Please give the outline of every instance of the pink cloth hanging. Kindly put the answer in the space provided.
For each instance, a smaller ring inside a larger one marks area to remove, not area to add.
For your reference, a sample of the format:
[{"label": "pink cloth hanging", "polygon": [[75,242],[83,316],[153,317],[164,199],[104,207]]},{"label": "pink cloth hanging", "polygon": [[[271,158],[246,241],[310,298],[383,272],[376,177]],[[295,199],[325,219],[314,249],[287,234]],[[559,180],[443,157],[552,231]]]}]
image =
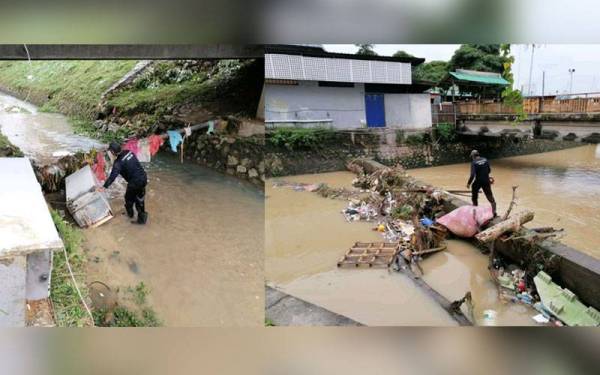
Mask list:
[{"label": "pink cloth hanging", "polygon": [[96,161],[92,167],[92,169],[98,181],[102,182],[106,180],[105,167],[105,162],[104,153],[102,152],[98,152],[96,156]]},{"label": "pink cloth hanging", "polygon": [[150,151],[151,156],[154,156],[158,151],[160,147],[164,143],[164,139],[161,136],[157,135],[153,135],[148,138]]},{"label": "pink cloth hanging", "polygon": [[137,156],[139,152],[139,142],[137,138],[131,138],[133,139],[129,139],[122,147],[122,149],[131,151],[131,152]]}]

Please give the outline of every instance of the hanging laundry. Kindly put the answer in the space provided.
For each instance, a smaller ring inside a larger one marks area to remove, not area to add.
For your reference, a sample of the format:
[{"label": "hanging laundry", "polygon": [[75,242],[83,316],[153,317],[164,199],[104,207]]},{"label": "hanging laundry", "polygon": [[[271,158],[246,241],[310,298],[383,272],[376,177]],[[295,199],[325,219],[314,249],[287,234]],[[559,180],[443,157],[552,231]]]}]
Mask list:
[{"label": "hanging laundry", "polygon": [[104,153],[102,152],[98,152],[96,156],[96,161],[92,167],[92,170],[94,173],[99,182],[103,183],[106,179],[105,166],[105,162]]},{"label": "hanging laundry", "polygon": [[138,152],[137,157],[140,162],[145,163],[149,163],[151,160],[151,156],[149,139],[145,137],[145,139],[140,140],[138,144]]},{"label": "hanging laundry", "polygon": [[151,156],[154,156],[158,151],[160,147],[164,143],[164,139],[161,136],[157,135],[153,135],[148,138],[149,142],[149,149]]},{"label": "hanging laundry", "polygon": [[177,146],[184,140],[179,132],[179,131],[178,131],[171,130],[167,131],[169,138],[170,145],[173,152],[177,152]]},{"label": "hanging laundry", "polygon": [[130,139],[122,146],[123,151],[124,150],[128,150],[130,151],[137,156],[138,156],[139,150],[138,139],[134,138]]},{"label": "hanging laundry", "polygon": [[214,132],[214,121],[212,120],[211,119],[208,123],[209,129],[208,127],[207,134],[213,134]]}]

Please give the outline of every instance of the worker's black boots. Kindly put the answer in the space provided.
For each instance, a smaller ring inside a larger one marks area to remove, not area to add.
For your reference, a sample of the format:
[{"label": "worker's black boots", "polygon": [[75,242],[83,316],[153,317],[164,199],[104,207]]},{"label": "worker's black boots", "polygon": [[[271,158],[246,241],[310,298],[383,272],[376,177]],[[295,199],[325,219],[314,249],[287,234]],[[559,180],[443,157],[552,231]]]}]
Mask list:
[{"label": "worker's black boots", "polygon": [[146,224],[148,216],[147,212],[142,212],[138,213],[138,219],[135,221],[131,221],[131,223],[138,224],[142,224],[140,225]]}]

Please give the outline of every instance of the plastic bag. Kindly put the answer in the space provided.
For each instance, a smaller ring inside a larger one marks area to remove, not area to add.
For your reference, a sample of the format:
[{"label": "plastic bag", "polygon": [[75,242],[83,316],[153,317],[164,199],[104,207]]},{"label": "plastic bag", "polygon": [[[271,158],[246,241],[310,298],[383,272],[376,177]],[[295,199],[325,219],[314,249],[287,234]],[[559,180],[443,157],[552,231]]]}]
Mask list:
[{"label": "plastic bag", "polygon": [[472,237],[479,232],[479,228],[489,222],[493,217],[492,209],[490,205],[478,206],[464,205],[441,217],[436,222],[444,226],[454,234],[460,237],[468,238]]}]

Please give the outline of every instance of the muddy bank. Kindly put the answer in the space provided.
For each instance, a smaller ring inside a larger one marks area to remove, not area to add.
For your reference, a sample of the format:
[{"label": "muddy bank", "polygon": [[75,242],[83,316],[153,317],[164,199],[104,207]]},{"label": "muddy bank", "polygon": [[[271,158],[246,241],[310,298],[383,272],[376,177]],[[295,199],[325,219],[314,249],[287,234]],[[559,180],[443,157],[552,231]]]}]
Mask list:
[{"label": "muddy bank", "polygon": [[[354,242],[382,241],[381,235],[371,229],[375,225],[363,222],[347,223],[340,212],[348,203],[342,200],[326,199],[314,193],[294,191],[290,189],[273,187],[274,178],[266,181],[267,196],[265,222],[266,227],[265,264],[266,278],[284,292],[348,317],[366,325],[452,325],[456,324],[443,309],[420,290],[403,274],[382,269],[338,269],[335,264]],[[425,271],[425,280],[450,301],[462,298],[467,291],[472,291],[474,302],[474,318],[479,325],[484,323],[484,311],[490,309],[497,311],[497,325],[524,325],[535,324],[531,318],[536,313],[527,307],[499,301],[497,288],[490,278],[487,269],[487,257],[472,245],[461,241],[449,241],[447,251],[433,255],[421,263]],[[285,177],[286,181],[313,183],[324,182],[335,187],[349,187],[355,175],[349,172],[334,172],[320,174]]]}]

